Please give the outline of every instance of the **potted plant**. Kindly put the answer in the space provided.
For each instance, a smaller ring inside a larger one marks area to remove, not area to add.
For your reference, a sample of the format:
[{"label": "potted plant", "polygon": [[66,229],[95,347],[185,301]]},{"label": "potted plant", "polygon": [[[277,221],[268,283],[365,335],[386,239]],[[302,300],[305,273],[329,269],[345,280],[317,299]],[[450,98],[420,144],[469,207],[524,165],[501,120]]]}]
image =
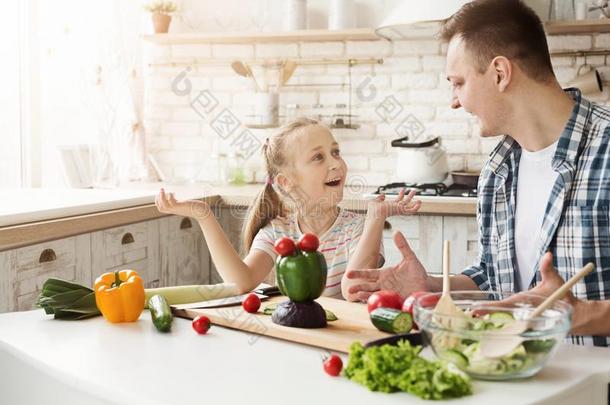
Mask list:
[{"label": "potted plant", "polygon": [[170,14],[176,11],[177,7],[173,1],[157,0],[147,3],[144,7],[144,9],[152,14],[152,19],[155,33],[168,33],[170,23],[172,18]]}]

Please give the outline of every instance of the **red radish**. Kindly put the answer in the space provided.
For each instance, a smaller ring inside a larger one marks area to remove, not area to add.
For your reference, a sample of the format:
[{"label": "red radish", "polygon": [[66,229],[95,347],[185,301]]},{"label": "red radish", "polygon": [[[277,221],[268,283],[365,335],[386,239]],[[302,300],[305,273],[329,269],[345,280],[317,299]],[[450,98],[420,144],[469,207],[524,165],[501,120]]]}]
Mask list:
[{"label": "red radish", "polygon": [[255,293],[251,293],[243,300],[242,305],[243,308],[246,312],[251,313],[256,313],[259,309],[261,305],[261,301],[260,299]]},{"label": "red radish", "polygon": [[295,244],[293,240],[287,237],[283,237],[275,242],[274,249],[281,257],[293,255],[295,252],[296,248]]},{"label": "red radish", "polygon": [[328,374],[332,376],[338,376],[341,372],[343,365],[342,359],[338,355],[334,354],[325,359],[323,363],[324,371]]},{"label": "red radish", "polygon": [[206,334],[210,327],[210,320],[207,316],[203,315],[200,315],[193,319],[192,324],[193,329],[199,334]]},{"label": "red radish", "polygon": [[400,310],[402,308],[403,300],[401,296],[397,293],[393,291],[382,290],[374,293],[368,298],[367,304],[369,313],[377,308],[381,307],[392,308]]},{"label": "red radish", "polygon": [[298,244],[299,249],[303,251],[309,252],[313,252],[317,250],[319,246],[319,241],[316,235],[311,233],[306,233],[299,239]]}]

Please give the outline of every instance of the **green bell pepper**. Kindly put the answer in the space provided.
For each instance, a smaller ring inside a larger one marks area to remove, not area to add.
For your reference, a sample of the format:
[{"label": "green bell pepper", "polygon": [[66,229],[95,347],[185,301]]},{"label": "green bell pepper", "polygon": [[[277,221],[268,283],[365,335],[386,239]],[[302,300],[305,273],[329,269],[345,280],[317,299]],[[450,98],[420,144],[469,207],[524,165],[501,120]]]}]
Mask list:
[{"label": "green bell pepper", "polygon": [[321,296],[326,286],[327,272],[327,265],[324,257],[320,252],[316,251],[309,252],[297,251],[294,255],[279,257],[276,262],[276,268],[277,284],[282,294],[288,297],[294,302],[303,302],[312,301]]}]

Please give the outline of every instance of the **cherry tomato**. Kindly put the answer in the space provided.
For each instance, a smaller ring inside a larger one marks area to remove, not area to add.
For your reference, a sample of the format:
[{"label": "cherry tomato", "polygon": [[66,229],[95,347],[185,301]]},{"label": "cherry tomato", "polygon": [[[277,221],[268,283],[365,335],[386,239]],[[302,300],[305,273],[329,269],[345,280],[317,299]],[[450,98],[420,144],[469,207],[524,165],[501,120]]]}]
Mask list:
[{"label": "cherry tomato", "polygon": [[429,309],[435,307],[439,300],[440,300],[441,294],[436,293],[432,293],[428,292],[430,293],[422,294],[416,298],[419,303],[419,305],[425,308]]},{"label": "cherry tomato", "polygon": [[309,252],[313,252],[317,250],[319,246],[319,241],[316,235],[311,233],[306,233],[299,239],[298,244],[299,249]]},{"label": "cherry tomato", "polygon": [[429,292],[422,291],[418,291],[413,293],[408,297],[404,300],[402,307],[402,312],[407,312],[413,315],[413,309],[415,301],[418,297],[422,296],[428,293]]},{"label": "cherry tomato", "polygon": [[210,327],[210,320],[207,316],[203,315],[200,315],[193,319],[192,324],[193,329],[199,334],[206,334]]},{"label": "cherry tomato", "polygon": [[256,313],[259,309],[261,305],[261,301],[259,297],[255,294],[251,293],[243,300],[242,305],[243,309],[247,312],[252,313]]},{"label": "cherry tomato", "polygon": [[287,237],[283,237],[275,242],[274,249],[281,257],[293,255],[296,249],[295,244],[293,240]]},{"label": "cherry tomato", "polygon": [[[423,291],[419,291],[413,293],[408,297],[404,300],[402,307],[402,311],[405,312],[409,313],[412,317],[413,320],[414,318],[414,314],[413,312],[414,304],[417,298],[426,294],[428,294],[428,292]],[[418,330],[418,326],[414,321],[413,323],[413,328],[417,330]]]},{"label": "cherry tomato", "polygon": [[338,355],[334,354],[325,359],[323,363],[324,371],[328,374],[332,376],[338,376],[341,372],[343,365],[342,359]]},{"label": "cherry tomato", "polygon": [[403,300],[401,296],[397,293],[393,291],[386,291],[382,290],[374,293],[368,298],[367,304],[369,313],[379,307],[393,308],[400,310],[402,306]]}]

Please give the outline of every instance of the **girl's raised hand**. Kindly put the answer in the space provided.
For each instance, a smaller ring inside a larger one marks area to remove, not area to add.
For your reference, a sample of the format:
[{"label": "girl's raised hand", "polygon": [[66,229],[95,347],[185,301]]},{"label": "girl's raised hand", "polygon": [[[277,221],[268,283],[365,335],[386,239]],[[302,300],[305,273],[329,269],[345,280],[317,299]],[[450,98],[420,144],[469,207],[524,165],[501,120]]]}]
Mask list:
[{"label": "girl's raised hand", "polygon": [[202,218],[210,214],[210,210],[209,206],[206,202],[194,200],[179,201],[175,198],[174,193],[166,193],[162,187],[155,199],[155,204],[158,210],[163,213],[196,218]]},{"label": "girl's raised hand", "polygon": [[413,215],[418,211],[421,205],[421,201],[418,200],[413,202],[412,200],[416,193],[414,190],[410,191],[406,196],[403,188],[395,200],[387,201],[384,194],[379,195],[374,201],[370,202],[368,207],[369,213],[384,218],[399,215]]}]

